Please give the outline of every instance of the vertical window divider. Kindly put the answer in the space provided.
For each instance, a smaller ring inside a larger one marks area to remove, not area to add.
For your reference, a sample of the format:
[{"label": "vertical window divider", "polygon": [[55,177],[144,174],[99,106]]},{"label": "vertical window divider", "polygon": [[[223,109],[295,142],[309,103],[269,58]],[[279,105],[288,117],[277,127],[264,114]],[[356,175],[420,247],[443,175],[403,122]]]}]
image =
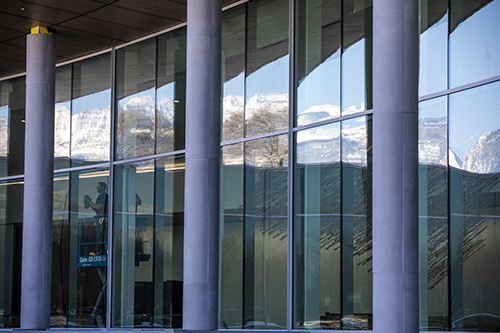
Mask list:
[{"label": "vertical window divider", "polygon": [[[451,265],[452,267],[451,256],[452,253],[451,248],[452,247],[451,240],[451,225],[452,221],[451,216],[451,198],[450,194],[451,176],[449,163],[450,131],[450,94],[446,94],[446,111],[447,116],[446,120],[447,134],[446,142],[447,164],[446,168],[447,174],[447,190],[446,188],[447,196],[447,210],[448,208],[447,216],[448,224],[447,229],[448,235],[447,239],[448,243],[447,252],[448,250],[447,267],[448,272],[447,277],[447,291],[448,295],[447,304],[447,309],[448,313],[447,320],[447,328],[451,331],[452,321],[452,286]],[[447,0],[447,6],[448,22],[447,27],[446,50],[446,89],[450,90],[450,73],[451,75],[450,66],[450,36],[452,20],[451,4],[452,0]]]},{"label": "vertical window divider", "polygon": [[294,134],[293,129],[295,121],[295,56],[294,52],[295,48],[295,0],[289,0],[289,25],[288,37],[289,41],[288,45],[289,55],[289,111],[288,142],[288,201],[287,224],[288,228],[287,247],[287,331],[293,330],[293,279],[293,258],[294,254],[293,247],[293,240],[294,234],[293,230],[294,212],[294,167],[295,163],[294,150]]},{"label": "vertical window divider", "polygon": [[[157,172],[156,174],[158,158],[153,158],[153,201],[152,222],[153,226],[152,251],[152,268],[151,272],[152,276],[153,292],[153,299],[152,324],[154,325],[156,320],[155,315],[155,302],[157,296],[155,290],[156,283],[155,279],[156,275],[156,265],[157,257],[155,252],[156,246],[156,211],[157,203],[156,188]],[[156,137],[158,120],[157,119],[158,115],[157,110],[157,96],[158,74],[158,60],[159,48],[158,37],[155,37],[155,60],[154,99],[154,118],[155,122],[154,127],[154,138],[153,140],[154,144],[153,151],[155,155],[157,151]],[[176,154],[173,157],[175,162]],[[172,319],[169,320],[172,322]],[[175,112],[174,115],[175,118]]]},{"label": "vertical window divider", "polygon": [[[246,302],[246,295],[245,291],[246,279],[246,267],[247,263],[245,259],[246,241],[246,231],[245,233],[247,207],[246,206],[246,154],[245,156],[246,148],[246,141],[242,141],[243,149],[243,197],[243,206],[242,237],[243,254],[242,261],[243,261],[242,268],[242,288],[241,292],[242,300],[242,306],[241,317],[242,329],[245,328],[245,318],[246,310],[245,306]],[[245,3],[245,18],[244,27],[245,31],[244,50],[244,62],[243,99],[243,135],[242,139],[246,139],[246,76],[247,72],[248,50],[248,7],[248,3]]]},{"label": "vertical window divider", "polygon": [[106,327],[107,329],[111,328],[112,312],[113,307],[112,300],[112,284],[111,282],[113,278],[113,231],[114,209],[114,169],[115,125],[116,75],[116,49],[113,47],[111,51],[111,66],[110,75],[111,85],[110,118],[110,147],[109,170],[108,202],[108,237],[107,260],[107,276],[106,280],[107,286],[106,309]]},{"label": "vertical window divider", "polygon": [[448,243],[447,249],[448,253],[447,258],[447,268],[448,272],[447,277],[447,292],[448,294],[447,305],[446,305],[448,313],[447,318],[447,329],[450,330],[452,329],[452,273],[451,267],[452,267],[451,255],[452,253],[451,232],[451,226],[452,220],[451,216],[452,211],[451,204],[451,175],[449,162],[450,156],[449,150],[450,144],[450,97],[448,94],[446,97],[446,125],[447,129],[446,134],[447,135],[446,142],[446,152],[447,156],[446,160],[447,162],[446,169],[447,177],[446,175],[447,184],[446,188],[447,206],[447,231],[448,235],[447,239]]},{"label": "vertical window divider", "polygon": [[69,162],[68,167],[72,168],[72,127],[73,113],[72,115],[73,105],[73,88],[74,70],[74,66],[72,63],[70,66],[70,106],[69,104],[70,109],[70,113],[69,130],[70,131],[69,136],[69,157],[68,155]]},{"label": "vertical window divider", "polygon": [[[339,270],[340,276],[340,288],[339,292],[340,298],[340,316],[339,321],[340,329],[343,329],[343,321],[342,321],[344,310],[344,291],[343,284],[344,286],[343,271],[343,207],[343,169],[342,152],[343,136],[342,138],[343,130],[343,122],[339,120],[339,128],[340,132],[339,135],[340,139],[339,146],[339,158],[340,168],[339,172],[340,180],[339,186],[340,194],[339,196],[340,200],[339,204],[340,218],[339,224],[340,230],[339,246],[340,256],[340,266]],[[339,97],[340,105],[340,116],[343,116],[343,58],[344,26],[344,0],[340,0],[340,5],[340,66],[339,70],[340,78],[340,93]]]}]

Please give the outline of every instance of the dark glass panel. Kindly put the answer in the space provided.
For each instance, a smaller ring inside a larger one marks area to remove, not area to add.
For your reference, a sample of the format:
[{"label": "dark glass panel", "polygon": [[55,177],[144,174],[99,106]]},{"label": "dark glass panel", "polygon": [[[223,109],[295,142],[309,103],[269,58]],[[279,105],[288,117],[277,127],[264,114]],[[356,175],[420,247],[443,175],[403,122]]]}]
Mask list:
[{"label": "dark glass panel", "polygon": [[296,133],[295,195],[294,234],[294,328],[313,329],[340,329],[341,307],[341,257],[340,244],[341,232],[340,227],[341,215],[340,122]]},{"label": "dark glass panel", "polygon": [[296,80],[295,85],[297,90],[296,103],[296,124],[299,126],[340,116],[340,52],[341,30],[341,0],[335,0],[322,1],[317,0],[309,1],[296,1],[296,52],[295,63]]},{"label": "dark glass panel", "polygon": [[498,281],[500,277],[500,262],[497,243],[500,239],[500,235],[497,231],[497,226],[500,221],[499,193],[500,171],[500,121],[498,113],[500,83],[495,83],[451,95],[450,100],[449,127],[450,149],[450,207],[451,211],[450,240],[450,272],[451,326],[452,330],[472,331],[500,331],[500,310]]},{"label": "dark glass panel", "polygon": [[448,148],[447,96],[422,102],[419,106],[419,255],[420,277],[420,315],[421,321],[420,326],[421,330],[445,330],[449,328],[448,299],[448,197],[448,170],[447,166]]},{"label": "dark glass panel", "polygon": [[357,1],[344,1],[342,21],[343,29],[342,52],[342,114],[346,115],[366,110],[371,108],[372,74],[372,0],[359,0]]},{"label": "dark glass panel", "polygon": [[288,94],[289,84],[288,27],[288,0],[258,0],[247,3],[247,36],[246,43],[247,47],[245,100],[245,136],[247,137],[288,128]]},{"label": "dark glass panel", "polygon": [[57,169],[66,168],[70,167],[70,148],[71,126],[71,87],[72,65],[56,68],[55,95],[55,115],[54,138],[54,168]]},{"label": "dark glass panel", "polygon": [[421,0],[420,5],[420,61],[419,94],[420,96],[445,90],[447,89],[448,49],[448,0]]},{"label": "dark glass panel", "polygon": [[155,38],[126,47],[117,51],[116,56],[116,78],[117,100],[116,123],[116,158],[121,159],[154,154],[155,108],[155,84],[156,62],[156,39]]},{"label": "dark glass panel", "polygon": [[154,247],[154,161],[147,161],[116,166],[114,180],[115,184],[114,191],[114,243],[113,252],[114,263],[113,268],[114,272],[113,287],[113,316],[112,323],[114,327],[153,327],[153,272],[154,260],[153,255]]},{"label": "dark glass panel", "polygon": [[24,152],[25,130],[25,97],[26,93],[25,84],[25,76],[0,82],[0,176],[20,175],[24,173]]},{"label": "dark glass panel", "polygon": [[287,135],[281,135],[245,143],[244,214],[245,218],[243,230],[243,276],[244,280],[243,289],[243,327],[258,329],[286,329],[287,289],[287,231],[288,152]]},{"label": "dark glass panel", "polygon": [[244,280],[243,271],[244,245],[243,241],[244,231],[244,155],[244,143],[231,145],[222,148],[222,169],[221,186],[222,214],[221,233],[222,237],[221,266],[221,326],[223,328],[242,328],[244,319],[243,314],[243,286]]},{"label": "dark glass panel", "polygon": [[24,182],[20,180],[4,181],[0,182],[0,328],[20,327],[21,277],[22,229],[24,187]]},{"label": "dark glass panel", "polygon": [[494,76],[500,75],[500,44],[498,41],[498,31],[500,31],[500,0],[487,1],[483,0],[451,0],[450,6],[450,88],[452,88],[484,79]]},{"label": "dark glass panel", "polygon": [[223,59],[222,63],[223,69],[223,99],[222,140],[224,141],[242,138],[244,134],[244,111],[245,79],[245,47],[246,37],[245,6],[240,6],[223,13],[222,28],[222,51]]},{"label": "dark glass panel", "polygon": [[183,28],[171,33],[166,34],[158,37],[158,57],[156,103],[156,109],[157,113],[156,118],[156,153],[170,152],[177,150],[181,150],[185,148],[185,115],[186,93],[186,30]]},{"label": "dark glass panel", "polygon": [[155,210],[154,233],[154,274],[153,279],[154,301],[153,326],[158,327],[178,328],[182,327],[183,263],[184,208],[184,190],[185,168],[184,154],[157,160],[155,170]]},{"label": "dark glass panel", "polygon": [[79,62],[73,64],[72,106],[71,107],[72,117],[71,124],[71,154],[72,166],[77,166],[109,161],[110,149],[110,104],[111,100],[110,81],[110,54],[103,55]]},{"label": "dark glass panel", "polygon": [[68,327],[97,327],[102,328],[106,326],[107,298],[107,244],[108,240],[107,233],[108,198],[107,189],[109,181],[109,170],[101,169],[75,171],[70,173],[70,201],[69,245],[68,304]]},{"label": "dark glass panel", "polygon": [[371,196],[372,192],[371,173],[371,117],[361,117],[342,122],[341,134],[342,148],[342,196],[341,247],[342,274],[341,278],[342,284],[342,312],[341,325],[343,329],[354,329],[363,330],[372,328],[372,239]]},{"label": "dark glass panel", "polygon": [[61,174],[56,174],[54,178],[53,199],[53,225],[52,236],[53,240],[52,247],[52,273],[51,296],[51,327],[68,327],[68,302],[69,292],[68,287],[69,269],[69,248],[70,230],[69,215],[70,207],[69,186],[70,182],[68,172]]}]

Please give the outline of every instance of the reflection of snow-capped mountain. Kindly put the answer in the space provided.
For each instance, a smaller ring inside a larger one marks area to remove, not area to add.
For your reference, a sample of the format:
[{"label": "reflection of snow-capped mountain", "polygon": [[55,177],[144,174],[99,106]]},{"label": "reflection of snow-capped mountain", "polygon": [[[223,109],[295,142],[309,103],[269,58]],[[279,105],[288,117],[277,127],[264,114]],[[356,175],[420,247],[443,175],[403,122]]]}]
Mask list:
[{"label": "reflection of snow-capped mountain", "polygon": [[163,97],[160,101],[157,107],[158,116],[157,120],[161,123],[166,123],[172,125],[174,121],[174,104],[173,100],[169,98]]},{"label": "reflection of snow-capped mountain", "polygon": [[243,96],[231,95],[227,96],[225,96],[223,100],[223,120],[224,122],[228,121],[230,117],[236,114],[242,113],[244,108],[244,100]]},{"label": "reflection of snow-capped mountain", "polygon": [[340,141],[340,134],[338,128],[327,129],[319,128],[315,130],[301,132],[298,137],[297,146],[297,159],[298,163],[310,163],[314,164],[325,163],[337,163],[340,161],[342,152],[342,162],[348,164],[366,166],[367,162],[367,137],[366,124],[362,117],[358,126],[347,127],[342,130],[342,138]]},{"label": "reflection of snow-capped mountain", "polygon": [[349,164],[367,166],[367,131],[366,124],[363,117],[361,120],[364,122],[360,122],[359,126],[346,128],[342,128],[342,161]]},{"label": "reflection of snow-capped mountain", "polygon": [[[440,118],[424,118],[419,121],[419,139],[418,143],[419,159],[419,163],[425,165],[436,165],[447,166],[447,121],[445,116]],[[455,155],[450,153],[450,157]]]},{"label": "reflection of snow-capped mountain", "polygon": [[492,173],[500,173],[500,129],[489,133],[486,133],[479,137],[477,142],[463,158],[462,161],[461,169],[471,172],[483,174]]},{"label": "reflection of snow-capped mountain", "polygon": [[72,130],[71,151],[72,159],[77,159],[88,161],[104,161],[109,159],[110,127],[110,106],[103,108],[83,111],[72,115]]},{"label": "reflection of snow-capped mountain", "polygon": [[62,105],[55,105],[55,126],[54,141],[55,145],[54,154],[55,157],[69,157],[70,133],[70,126],[71,112],[66,106]]},{"label": "reflection of snow-capped mountain", "polygon": [[255,95],[251,97],[248,101],[245,109],[246,117],[247,119],[253,117],[255,113],[259,113],[263,110],[270,114],[278,114],[285,113],[288,117],[288,93],[283,94],[279,94]]},{"label": "reflection of snow-capped mountain", "polygon": [[299,114],[297,118],[297,123],[299,126],[321,121],[334,118],[340,116],[340,107],[336,105],[328,104],[322,105],[315,105],[310,107],[304,111]]},{"label": "reflection of snow-capped mountain", "polygon": [[7,117],[0,117],[0,156],[7,156],[8,150],[8,121]]},{"label": "reflection of snow-capped mountain", "polygon": [[447,122],[445,117],[440,118],[425,118],[419,121],[419,163],[425,165],[432,165],[449,166],[470,172],[483,174],[500,172],[500,129],[496,131],[483,134],[477,141],[467,154],[460,156],[448,147],[447,132]]}]

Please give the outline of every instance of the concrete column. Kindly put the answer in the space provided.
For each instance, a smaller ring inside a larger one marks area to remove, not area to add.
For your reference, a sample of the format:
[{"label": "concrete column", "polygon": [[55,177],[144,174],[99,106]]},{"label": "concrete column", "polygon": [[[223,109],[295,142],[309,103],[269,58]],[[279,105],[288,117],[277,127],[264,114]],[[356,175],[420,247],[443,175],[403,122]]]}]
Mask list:
[{"label": "concrete column", "polygon": [[186,158],[185,183],[184,269],[183,322],[183,328],[189,330],[214,330],[218,328],[219,210],[220,123],[221,101],[221,0],[187,0],[187,64],[186,103]]},{"label": "concrete column", "polygon": [[23,228],[22,270],[21,321],[21,329],[47,329],[50,325],[52,247],[53,182],[54,146],[55,62],[55,39],[53,35],[46,33],[38,33],[41,29],[37,29],[27,36],[26,113],[25,169]]},{"label": "concrete column", "polygon": [[418,23],[418,0],[376,0],[373,4],[373,175],[373,328],[375,333],[406,333],[419,331],[418,270],[418,161],[417,131],[418,119],[418,40],[419,36]]}]

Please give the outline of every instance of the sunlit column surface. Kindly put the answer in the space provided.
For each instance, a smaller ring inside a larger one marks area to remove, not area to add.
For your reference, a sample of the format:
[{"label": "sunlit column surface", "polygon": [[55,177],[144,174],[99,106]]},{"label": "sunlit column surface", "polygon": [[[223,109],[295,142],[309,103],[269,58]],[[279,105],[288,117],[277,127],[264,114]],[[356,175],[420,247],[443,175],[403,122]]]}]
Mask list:
[{"label": "sunlit column surface", "polygon": [[418,0],[378,0],[374,2],[373,47],[373,238],[373,331],[379,333],[419,332],[418,276],[418,237],[417,194],[418,157],[417,150],[418,52],[419,23],[418,18]]},{"label": "sunlit column surface", "polygon": [[47,329],[50,325],[51,285],[51,266],[53,183],[54,148],[55,58],[55,37],[48,33],[39,33],[45,29],[37,27],[27,37],[26,109],[25,177],[23,229],[22,289],[21,302],[21,329]]},{"label": "sunlit column surface", "polygon": [[184,267],[183,324],[183,329],[194,330],[213,330],[218,328],[218,275],[219,200],[219,182],[221,75],[221,0],[188,0],[187,23],[187,72],[186,95],[186,145]]}]

